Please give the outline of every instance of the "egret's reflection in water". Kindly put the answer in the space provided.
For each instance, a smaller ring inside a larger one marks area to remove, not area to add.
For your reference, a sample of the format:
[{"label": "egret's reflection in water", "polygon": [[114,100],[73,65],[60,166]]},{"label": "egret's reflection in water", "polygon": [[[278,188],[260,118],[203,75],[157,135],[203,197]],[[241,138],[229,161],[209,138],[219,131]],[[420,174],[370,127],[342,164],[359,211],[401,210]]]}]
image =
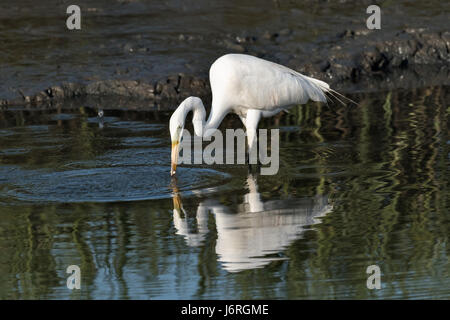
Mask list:
[{"label": "egret's reflection in water", "polygon": [[181,197],[176,186],[176,180],[172,181],[174,209],[173,213],[174,225],[178,235],[184,236],[188,246],[200,246],[205,239],[208,232],[208,215],[212,213],[215,219],[217,238],[215,249],[225,270],[232,272],[263,267],[272,261],[285,259],[278,254],[291,243],[302,236],[305,227],[320,222],[319,218],[324,216],[332,210],[332,206],[328,201],[328,197],[318,195],[314,197],[285,200],[273,200],[265,202],[261,200],[256,177],[248,174],[247,181],[248,192],[244,197],[244,202],[237,207],[237,212],[222,204],[218,199],[210,198],[199,203],[195,217],[195,224],[190,223],[188,214],[183,207]]}]

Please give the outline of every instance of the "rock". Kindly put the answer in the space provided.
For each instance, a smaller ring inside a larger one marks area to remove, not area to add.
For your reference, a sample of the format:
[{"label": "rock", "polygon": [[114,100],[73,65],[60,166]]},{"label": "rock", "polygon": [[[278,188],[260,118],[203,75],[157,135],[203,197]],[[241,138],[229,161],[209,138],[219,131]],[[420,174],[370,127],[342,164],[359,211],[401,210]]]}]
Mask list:
[{"label": "rock", "polygon": [[133,46],[129,43],[128,43],[123,46],[123,50],[126,52],[128,52],[132,53],[134,51]]},{"label": "rock", "polygon": [[177,95],[177,91],[175,89],[172,84],[168,83],[162,86],[162,89],[160,94],[162,99],[176,99]]},{"label": "rock", "polygon": [[291,34],[292,32],[292,30],[288,28],[285,28],[283,29],[278,32],[280,36],[287,36]]},{"label": "rock", "polygon": [[59,86],[52,86],[46,90],[47,95],[51,98],[54,98],[61,99],[65,97],[64,89]]},{"label": "rock", "polygon": [[39,93],[35,95],[35,96],[31,98],[31,103],[34,104],[40,104],[45,102],[49,100],[51,98],[45,93],[47,92],[39,92]]},{"label": "rock", "polygon": [[235,40],[238,44],[250,43],[253,43],[257,41],[257,38],[254,36],[237,36],[236,35]]},{"label": "rock", "polygon": [[64,94],[64,98],[71,98],[78,97],[82,96],[86,94],[86,89],[84,85],[77,83],[64,83],[60,86],[63,90]]},{"label": "rock", "polygon": [[262,38],[268,40],[272,40],[274,39],[273,34],[272,35],[269,31],[265,31],[262,36]]},{"label": "rock", "polygon": [[124,96],[133,98],[144,99],[154,99],[154,86],[151,84],[143,82],[128,80],[108,80],[106,81],[98,81],[91,83],[86,86],[86,94],[89,95],[112,96]]},{"label": "rock", "polygon": [[223,44],[226,48],[235,52],[237,52],[241,53],[246,51],[245,47],[240,44],[230,41],[232,40],[225,39],[223,42]]}]

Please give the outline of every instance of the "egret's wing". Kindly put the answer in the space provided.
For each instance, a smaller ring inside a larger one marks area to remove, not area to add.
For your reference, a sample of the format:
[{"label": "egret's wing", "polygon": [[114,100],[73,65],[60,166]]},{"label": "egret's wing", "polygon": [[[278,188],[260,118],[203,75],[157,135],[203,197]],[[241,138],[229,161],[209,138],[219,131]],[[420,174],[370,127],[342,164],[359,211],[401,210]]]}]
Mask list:
[{"label": "egret's wing", "polygon": [[[236,106],[255,109],[270,110],[291,106],[297,104],[304,104],[309,100],[326,102],[326,98],[325,93],[330,90],[329,85],[322,81],[305,76],[298,72],[278,64],[248,55],[235,54],[231,54],[220,58],[212,67],[210,73],[211,85],[214,93],[216,90],[221,94],[227,95],[227,99]],[[221,62],[215,66],[217,62]]]},{"label": "egret's wing", "polygon": [[242,70],[242,85],[240,89],[241,96],[239,98],[240,101],[245,101],[248,107],[260,109],[270,109],[284,107],[288,107],[297,104],[304,104],[309,100],[326,102],[324,91],[330,87],[324,82],[307,77],[295,71],[280,65],[273,63],[264,61],[264,63],[252,65],[255,68],[246,68],[246,70]]}]

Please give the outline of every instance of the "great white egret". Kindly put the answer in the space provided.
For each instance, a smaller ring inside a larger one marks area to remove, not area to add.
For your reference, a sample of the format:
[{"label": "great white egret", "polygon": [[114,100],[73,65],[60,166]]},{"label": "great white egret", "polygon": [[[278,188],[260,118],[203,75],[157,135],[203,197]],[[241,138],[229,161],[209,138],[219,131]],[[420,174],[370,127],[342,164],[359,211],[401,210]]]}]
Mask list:
[{"label": "great white egret", "polygon": [[237,114],[245,126],[249,151],[256,145],[257,136],[256,132],[259,120],[263,117],[269,117],[295,105],[304,104],[309,100],[327,102],[326,92],[332,95],[338,93],[330,88],[327,83],[307,76],[281,65],[253,56],[242,54],[227,54],[217,59],[212,65],[209,73],[212,95],[212,104],[210,114],[205,124],[206,111],[201,99],[197,97],[188,97],[179,105],[170,118],[170,130],[172,146],[171,157],[171,175],[175,175],[178,158],[180,144],[187,114],[193,110],[193,126],[196,135],[207,138],[212,135],[213,129],[217,129],[223,119],[228,113],[233,112]]}]

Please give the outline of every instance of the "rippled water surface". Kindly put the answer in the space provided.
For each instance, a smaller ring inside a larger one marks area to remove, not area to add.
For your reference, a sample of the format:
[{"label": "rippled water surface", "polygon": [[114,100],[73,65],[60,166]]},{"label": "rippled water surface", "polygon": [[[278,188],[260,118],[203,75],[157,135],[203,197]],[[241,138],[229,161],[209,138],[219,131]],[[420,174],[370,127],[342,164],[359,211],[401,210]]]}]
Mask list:
[{"label": "rippled water surface", "polygon": [[[280,127],[280,170],[276,176],[261,176],[242,165],[228,166],[186,165],[179,168],[177,180],[171,180],[169,173],[170,143],[167,112],[157,111],[141,112],[105,110],[103,119],[98,119],[96,110],[81,106],[77,109],[29,110],[19,108],[0,112],[0,298],[93,298],[148,299],[229,298],[234,299],[275,298],[450,298],[449,265],[450,222],[449,209],[449,131],[448,87],[352,96],[361,103],[359,107],[324,106],[313,104],[295,108],[289,113],[262,123],[262,128]],[[382,290],[368,290],[366,268],[374,263],[382,269]],[[81,291],[70,291],[66,286],[68,265],[79,265],[82,273]],[[230,115],[221,128],[240,126],[239,121]]]}]

